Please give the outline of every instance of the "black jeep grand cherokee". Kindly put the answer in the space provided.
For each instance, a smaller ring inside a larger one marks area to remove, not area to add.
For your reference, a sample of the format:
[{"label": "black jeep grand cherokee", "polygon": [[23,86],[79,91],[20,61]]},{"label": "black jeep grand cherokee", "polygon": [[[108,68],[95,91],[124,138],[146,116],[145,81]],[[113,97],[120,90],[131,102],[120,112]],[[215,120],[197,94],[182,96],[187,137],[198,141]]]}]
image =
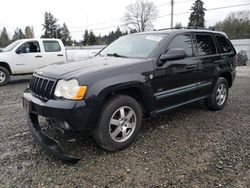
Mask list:
[{"label": "black jeep grand cherokee", "polygon": [[219,110],[223,108],[227,100],[229,89],[232,85],[236,73],[235,69],[236,53],[231,43],[224,33],[206,30],[194,29],[179,29],[177,30],[165,30],[140,33],[124,36],[120,38],[108,46],[91,59],[76,62],[60,63],[39,69],[33,75],[29,87],[23,94],[23,104],[28,114],[28,123],[33,136],[44,149],[60,159],[75,163],[80,159],[64,154],[58,143],[51,138],[43,134],[39,125],[38,116],[43,116],[52,121],[54,125],[66,130],[92,130],[94,138],[99,145],[108,150],[113,151],[120,150],[126,147],[133,141],[140,131],[143,116],[151,116],[200,100],[204,100],[207,107],[212,110]]}]

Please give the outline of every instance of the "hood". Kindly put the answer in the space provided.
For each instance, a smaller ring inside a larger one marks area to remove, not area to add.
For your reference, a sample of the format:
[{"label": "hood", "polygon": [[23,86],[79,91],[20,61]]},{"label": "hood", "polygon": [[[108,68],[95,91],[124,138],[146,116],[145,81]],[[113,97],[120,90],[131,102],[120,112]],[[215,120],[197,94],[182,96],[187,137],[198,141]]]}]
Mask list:
[{"label": "hood", "polygon": [[58,63],[38,69],[35,72],[36,74],[52,78],[61,79],[67,79],[76,78],[89,75],[93,73],[99,72],[107,70],[114,69],[120,67],[128,66],[128,65],[145,61],[144,59],[127,58],[109,57],[92,57],[94,58],[79,61],[69,62],[62,62]]}]

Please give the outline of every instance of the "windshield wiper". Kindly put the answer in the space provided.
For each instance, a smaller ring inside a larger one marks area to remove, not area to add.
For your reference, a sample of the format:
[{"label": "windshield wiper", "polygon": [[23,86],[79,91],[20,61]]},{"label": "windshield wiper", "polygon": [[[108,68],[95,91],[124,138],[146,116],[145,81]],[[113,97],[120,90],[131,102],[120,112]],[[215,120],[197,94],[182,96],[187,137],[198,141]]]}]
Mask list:
[{"label": "windshield wiper", "polygon": [[118,53],[109,53],[111,54],[107,54],[107,56],[119,57],[126,58],[127,58],[127,56],[116,54]]}]

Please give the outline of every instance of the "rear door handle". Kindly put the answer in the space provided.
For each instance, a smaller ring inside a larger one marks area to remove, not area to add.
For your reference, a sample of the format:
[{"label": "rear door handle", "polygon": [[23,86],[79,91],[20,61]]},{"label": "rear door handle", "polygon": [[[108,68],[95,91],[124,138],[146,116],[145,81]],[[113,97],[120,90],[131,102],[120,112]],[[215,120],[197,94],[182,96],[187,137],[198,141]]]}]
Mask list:
[{"label": "rear door handle", "polygon": [[63,56],[63,54],[59,54],[56,56]]},{"label": "rear door handle", "polygon": [[34,57],[36,58],[42,58],[42,56],[41,55],[37,55],[37,56]]}]

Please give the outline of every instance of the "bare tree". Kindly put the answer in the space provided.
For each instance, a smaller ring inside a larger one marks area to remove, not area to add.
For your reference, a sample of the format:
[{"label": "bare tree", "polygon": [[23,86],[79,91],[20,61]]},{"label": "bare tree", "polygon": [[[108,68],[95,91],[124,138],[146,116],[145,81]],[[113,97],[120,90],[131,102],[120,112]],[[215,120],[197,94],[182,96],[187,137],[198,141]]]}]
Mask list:
[{"label": "bare tree", "polygon": [[122,20],[129,29],[135,29],[139,32],[141,32],[153,29],[153,25],[152,23],[156,18],[158,15],[158,11],[156,7],[153,3],[146,0],[137,0],[135,3],[131,4],[126,7],[126,11],[124,16],[122,19]]}]

